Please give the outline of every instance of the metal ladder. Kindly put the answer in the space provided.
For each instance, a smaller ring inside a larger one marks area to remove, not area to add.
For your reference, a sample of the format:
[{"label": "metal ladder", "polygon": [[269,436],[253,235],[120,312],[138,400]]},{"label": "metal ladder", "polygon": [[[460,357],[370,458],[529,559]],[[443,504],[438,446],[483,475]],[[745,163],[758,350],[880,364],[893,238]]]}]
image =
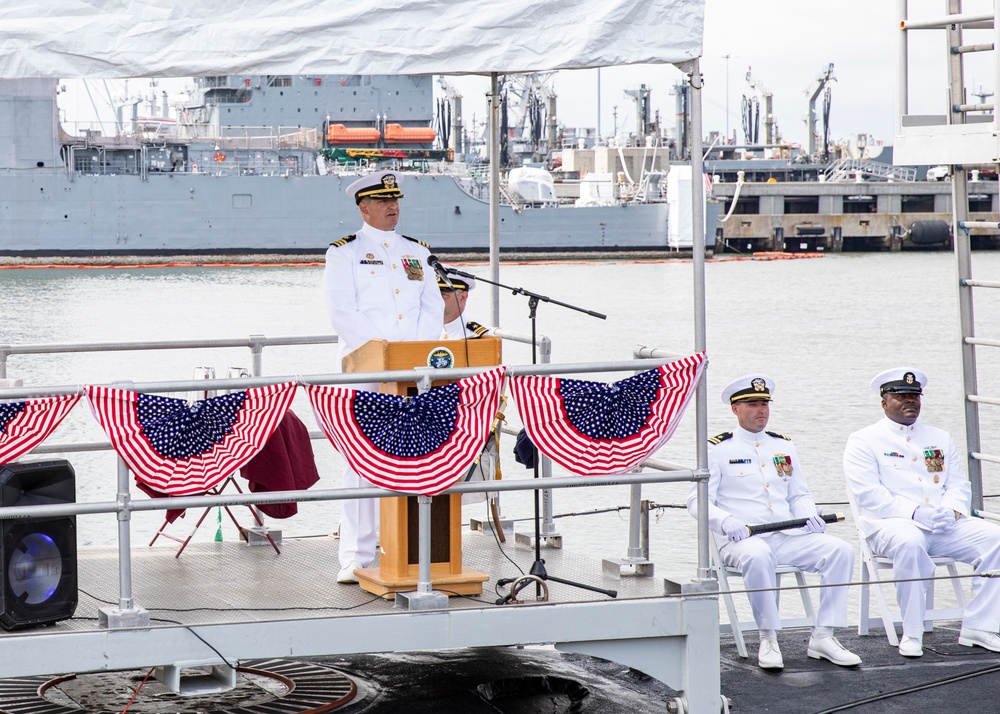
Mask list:
[{"label": "metal ladder", "polygon": [[[982,462],[1000,463],[1000,456],[982,452],[979,405],[1000,406],[1000,398],[980,395],[977,370],[977,348],[1000,348],[1000,340],[976,337],[973,294],[975,290],[1000,288],[1000,281],[973,279],[971,244],[971,231],[1000,230],[998,222],[969,221],[969,169],[996,169],[1000,159],[999,124],[994,104],[971,104],[966,101],[967,91],[964,80],[964,56],[984,52],[995,53],[992,64],[994,87],[1000,79],[1000,57],[996,55],[1000,42],[1000,31],[994,19],[1000,15],[1000,0],[994,0],[992,12],[963,13],[961,0],[947,0],[947,15],[910,20],[907,0],[897,0],[900,33],[897,45],[900,62],[897,74],[896,160],[910,164],[948,164],[952,174],[953,229],[957,266],[967,463],[974,509],[981,511],[983,505]],[[925,30],[944,31],[947,41],[948,108],[944,116],[908,115],[908,36],[910,32]],[[992,29],[992,42],[965,44],[962,32],[966,30]]]}]

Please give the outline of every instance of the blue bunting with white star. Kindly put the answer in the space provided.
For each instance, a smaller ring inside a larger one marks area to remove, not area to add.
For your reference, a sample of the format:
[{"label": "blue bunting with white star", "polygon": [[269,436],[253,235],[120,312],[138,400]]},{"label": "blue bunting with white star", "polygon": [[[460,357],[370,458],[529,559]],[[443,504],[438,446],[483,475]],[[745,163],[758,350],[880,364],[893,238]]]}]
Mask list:
[{"label": "blue bunting with white star", "polygon": [[113,447],[134,473],[135,478],[157,491],[171,495],[187,495],[203,493],[237,471],[259,452],[275,430],[290,405],[296,389],[294,381],[281,384],[249,389],[193,402],[119,389],[89,386],[85,388],[93,414],[110,438]]},{"label": "blue bunting with white star", "polygon": [[699,353],[613,383],[606,383],[551,377],[511,376],[510,387],[528,437],[541,452],[573,473],[587,475],[622,473],[632,470],[659,448],[671,437],[698,383],[707,360],[704,353]]}]

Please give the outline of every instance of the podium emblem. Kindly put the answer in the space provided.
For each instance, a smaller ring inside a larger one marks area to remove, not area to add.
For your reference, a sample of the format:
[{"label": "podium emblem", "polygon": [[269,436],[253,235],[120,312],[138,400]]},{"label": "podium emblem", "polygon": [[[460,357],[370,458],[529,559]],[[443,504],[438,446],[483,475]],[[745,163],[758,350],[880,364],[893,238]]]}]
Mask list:
[{"label": "podium emblem", "polygon": [[450,368],[455,365],[455,358],[450,349],[440,346],[433,349],[428,353],[427,362],[427,366],[432,368],[439,369]]}]

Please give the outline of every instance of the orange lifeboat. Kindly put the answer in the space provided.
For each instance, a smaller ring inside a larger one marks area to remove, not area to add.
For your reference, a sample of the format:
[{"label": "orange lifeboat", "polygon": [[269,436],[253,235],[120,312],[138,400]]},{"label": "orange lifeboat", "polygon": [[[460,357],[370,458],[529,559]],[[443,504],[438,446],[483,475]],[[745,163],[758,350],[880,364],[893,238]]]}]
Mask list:
[{"label": "orange lifeboat", "polygon": [[436,132],[433,128],[423,127],[405,127],[399,124],[387,124],[385,128],[385,141],[388,143],[430,143],[434,141],[436,137]]},{"label": "orange lifeboat", "polygon": [[352,127],[350,128],[342,124],[329,124],[327,131],[327,142],[331,144],[370,144],[377,143],[380,138],[380,133],[378,129],[361,127],[356,128]]}]

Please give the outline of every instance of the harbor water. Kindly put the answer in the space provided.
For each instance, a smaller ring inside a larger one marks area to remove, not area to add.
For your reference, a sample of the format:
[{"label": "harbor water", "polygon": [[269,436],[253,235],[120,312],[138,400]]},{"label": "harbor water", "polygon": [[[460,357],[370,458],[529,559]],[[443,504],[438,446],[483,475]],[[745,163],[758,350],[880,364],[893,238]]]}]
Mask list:
[{"label": "harbor water", "polygon": [[[846,511],[841,455],[849,433],[880,418],[879,399],[869,390],[870,377],[888,367],[913,364],[929,374],[921,419],[950,431],[962,449],[964,434],[956,271],[951,253],[840,254],[796,260],[716,260],[706,263],[709,435],[731,429],[736,419],[718,397],[723,386],[736,376],[757,370],[772,376],[777,385],[769,428],[793,437],[815,499],[829,511]],[[14,269],[0,271],[0,344],[54,343],[295,336],[330,334],[321,298],[322,267],[206,267],[131,269]],[[607,315],[606,321],[544,301],[538,307],[537,330],[552,339],[554,363],[628,359],[637,344],[689,354],[694,343],[692,263],[680,260],[663,262],[571,262],[504,264],[500,282]],[[29,385],[67,385],[190,378],[196,367],[213,367],[220,377],[231,367],[250,367],[249,349],[11,356],[7,373]],[[605,559],[626,556],[628,487],[554,491],[554,514],[589,514],[555,520],[565,546]],[[695,523],[682,508],[688,484],[646,485],[642,496],[658,505],[650,523],[650,556],[660,573],[695,573]],[[265,375],[303,375],[332,372],[337,345],[266,348],[263,362]],[[113,501],[116,474],[111,452],[65,454],[76,468],[78,501]],[[338,527],[338,503],[304,503],[296,517],[271,523],[286,535],[329,535]],[[675,435],[657,456],[675,463],[695,465],[695,412],[692,404]],[[49,441],[102,440],[104,436],[82,401]],[[978,336],[1000,339],[1000,291],[983,289],[975,293]],[[117,542],[114,516],[79,516],[79,545],[105,545]],[[501,320],[503,328],[530,334],[527,299],[502,289]],[[1000,349],[979,349],[980,394],[1000,397]],[[323,488],[338,488],[343,463],[327,440],[313,442]],[[528,492],[502,495],[503,516],[515,519],[517,530],[531,533],[532,499]],[[1000,407],[981,407],[983,452],[1000,454]],[[159,513],[137,513],[133,521],[133,545],[145,545],[162,521]],[[987,281],[1000,279],[1000,254],[975,253],[973,275]],[[531,474],[513,460],[513,437],[506,436],[501,448],[503,478],[526,479]],[[470,298],[467,316],[488,323],[490,287],[482,283]],[[506,364],[531,363],[531,352],[525,344],[505,343]],[[984,463],[984,493],[1000,495],[1000,465]],[[292,407],[311,429],[318,428],[301,393]],[[854,542],[855,529],[849,522],[830,526],[832,532]],[[195,538],[212,539],[217,531],[214,512]],[[464,518],[486,519],[484,506],[468,505]],[[487,265],[471,262],[464,269],[486,277]],[[221,535],[236,540],[236,530],[226,519]],[[186,533],[197,514],[191,514],[176,529]],[[509,408],[509,424],[519,425],[515,407]],[[611,381],[627,375],[588,376]]]}]

